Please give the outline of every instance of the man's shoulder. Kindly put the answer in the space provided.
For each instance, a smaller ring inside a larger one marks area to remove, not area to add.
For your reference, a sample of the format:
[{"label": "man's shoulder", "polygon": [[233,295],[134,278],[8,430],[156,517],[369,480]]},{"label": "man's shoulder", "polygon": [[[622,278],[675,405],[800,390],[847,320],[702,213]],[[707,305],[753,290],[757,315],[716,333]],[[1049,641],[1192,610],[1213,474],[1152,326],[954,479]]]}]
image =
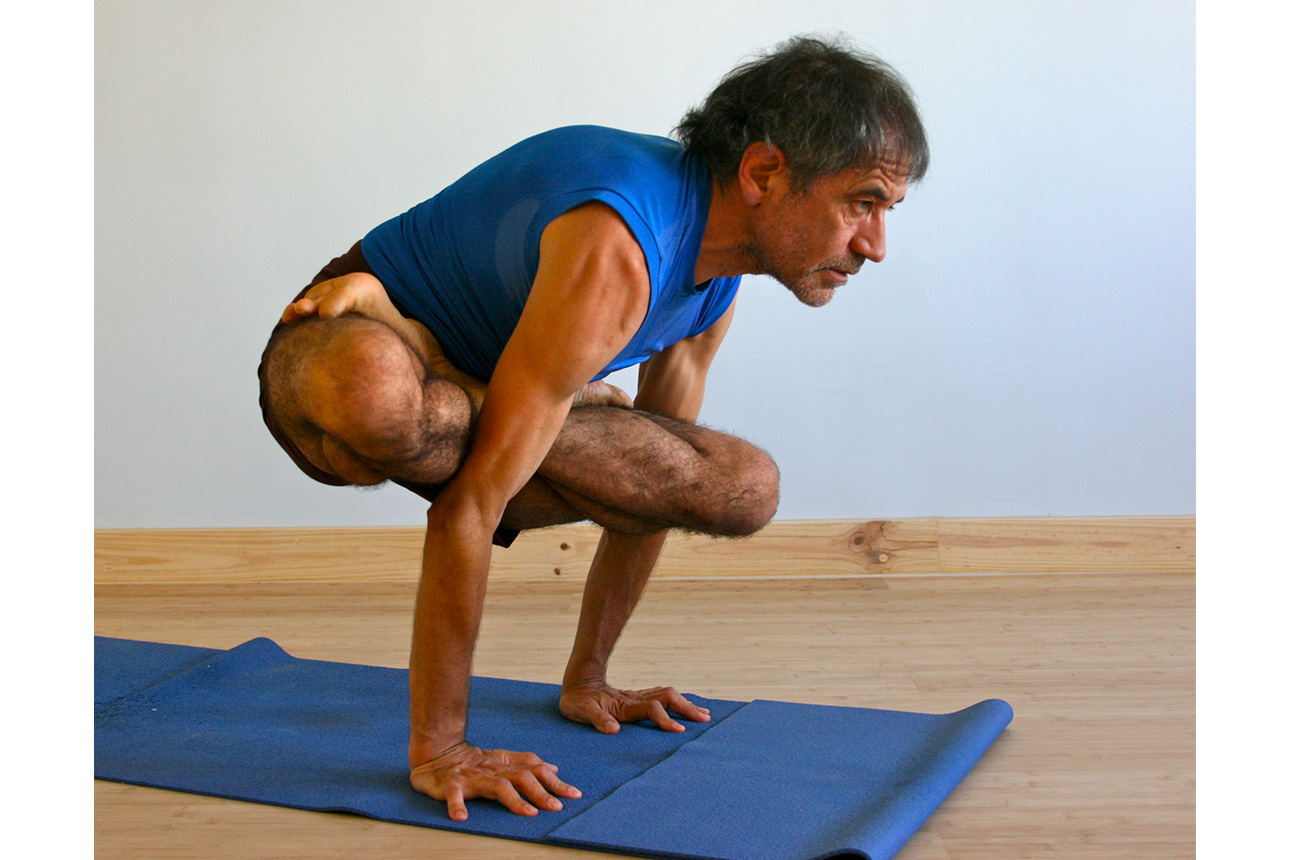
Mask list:
[{"label": "man's shoulder", "polygon": [[594,175],[603,171],[612,172],[630,164],[650,170],[678,169],[684,153],[683,145],[666,137],[595,125],[574,125],[556,128],[532,136],[518,143],[498,156],[504,160],[519,160],[581,172],[586,171]]},{"label": "man's shoulder", "polygon": [[676,216],[671,210],[685,201],[688,188],[697,180],[695,165],[678,142],[659,136],[594,125],[576,125],[552,129],[527,138],[480,167],[470,179],[477,183],[470,191],[490,195],[520,195],[558,208],[568,202],[565,196],[592,199],[616,194],[641,209],[660,212],[666,221]]},{"label": "man's shoulder", "polygon": [[583,124],[559,127],[534,135],[524,142],[570,144],[580,146],[591,146],[600,145],[648,148],[657,147],[674,150],[681,148],[680,144],[666,137],[597,125]]}]

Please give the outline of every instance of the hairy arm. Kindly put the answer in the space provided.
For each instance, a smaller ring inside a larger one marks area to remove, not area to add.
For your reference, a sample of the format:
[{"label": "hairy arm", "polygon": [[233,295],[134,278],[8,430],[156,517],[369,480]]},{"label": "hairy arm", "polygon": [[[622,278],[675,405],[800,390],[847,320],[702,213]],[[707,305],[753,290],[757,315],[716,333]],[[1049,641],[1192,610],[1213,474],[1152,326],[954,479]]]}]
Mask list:
[{"label": "hairy arm", "polygon": [[491,536],[508,502],[535,473],[560,429],[577,392],[627,344],[642,322],[649,306],[648,272],[642,252],[624,222],[609,207],[593,202],[555,219],[542,234],[539,271],[523,314],[498,363],[480,413],[472,446],[462,466],[428,512],[422,577],[415,608],[411,662],[411,700],[409,756],[415,788],[448,803],[450,816],[459,821],[466,817],[465,799],[492,796],[520,814],[536,814],[537,808],[522,797],[551,810],[561,806],[550,793],[577,796],[554,776],[554,768],[531,755],[480,750],[465,742],[469,679],[491,554]]},{"label": "hairy arm", "polygon": [[[608,659],[644,589],[666,539],[666,530],[640,535],[604,531],[585,584],[578,630],[562,684],[561,712],[570,719],[591,724],[603,733],[617,733],[621,723],[649,719],[667,731],[684,731],[684,727],[667,713],[670,709],[685,718],[703,722],[709,719],[707,711],[690,703],[675,689],[667,687],[630,691],[611,688],[606,681]],[[734,310],[733,304],[717,323],[699,335],[674,344],[641,366],[636,407],[692,422],[697,420],[703,400],[707,373],[730,324]]]}]

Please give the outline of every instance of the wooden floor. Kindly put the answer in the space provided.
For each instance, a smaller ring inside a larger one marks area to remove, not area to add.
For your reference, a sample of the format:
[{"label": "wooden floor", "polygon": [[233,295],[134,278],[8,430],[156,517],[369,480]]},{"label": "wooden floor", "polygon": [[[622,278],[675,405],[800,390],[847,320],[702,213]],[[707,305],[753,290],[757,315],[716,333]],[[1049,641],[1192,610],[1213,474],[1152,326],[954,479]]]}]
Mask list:
[{"label": "wooden floor", "polygon": [[[1008,700],[1016,719],[979,765],[900,854],[898,860],[1010,860],[1014,858],[1182,858],[1195,856],[1195,583],[1193,574],[1066,574],[758,580],[663,580],[652,584],[615,657],[611,680],[621,685],[669,684],[708,696],[741,700],[764,698],[933,712],[950,712],[991,696]],[[297,657],[404,666],[414,585],[407,583],[281,583],[222,585],[100,585],[96,590],[96,634],[225,648],[257,636],[269,636]],[[182,794],[96,782],[96,856],[104,858],[462,858],[586,858],[614,856]],[[557,682],[576,622],[580,582],[493,582],[475,668],[477,674]]]}]

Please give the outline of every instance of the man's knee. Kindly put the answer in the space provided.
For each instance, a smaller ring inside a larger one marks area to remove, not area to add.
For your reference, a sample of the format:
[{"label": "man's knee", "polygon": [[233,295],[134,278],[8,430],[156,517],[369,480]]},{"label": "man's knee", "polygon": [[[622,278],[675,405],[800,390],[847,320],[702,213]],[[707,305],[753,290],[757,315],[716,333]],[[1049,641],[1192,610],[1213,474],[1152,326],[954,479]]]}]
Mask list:
[{"label": "man's knee", "polygon": [[[775,515],[779,499],[779,470],[771,457],[760,448],[733,435],[656,414],[628,410],[626,414],[637,420],[647,420],[666,433],[651,444],[628,445],[627,462],[639,466],[642,494],[665,507],[661,519],[681,529],[719,536],[747,536],[763,528]],[[616,417],[624,412],[616,409],[609,412]],[[648,460],[639,459],[640,452],[646,452]]]},{"label": "man's knee", "polygon": [[286,377],[277,387],[286,392],[275,412],[280,423],[310,462],[327,472],[360,484],[372,484],[393,476],[426,483],[439,483],[455,472],[464,456],[470,417],[469,401],[459,387],[429,374],[420,359],[394,331],[383,324],[359,317],[343,317],[332,320],[307,320],[295,325],[268,363],[268,373]]},{"label": "man's knee", "polygon": [[757,532],[770,522],[777,510],[779,501],[779,470],[773,459],[764,451],[742,440],[732,439],[732,451],[727,454],[719,466],[727,477],[726,491],[718,499],[724,498],[725,504],[720,504],[713,512],[714,533],[729,536],[746,536]]},{"label": "man's knee", "polygon": [[378,461],[401,461],[416,454],[420,446],[423,403],[423,369],[416,367],[412,354],[389,328],[364,326],[348,337],[338,338],[321,351],[304,370],[306,407],[311,421],[329,434],[340,438],[363,455]]},{"label": "man's knee", "polygon": [[760,530],[772,519],[778,507],[779,495],[779,470],[773,460],[765,451],[741,439],[716,431],[700,429],[690,440],[698,457],[697,482],[678,495],[683,507],[681,527],[707,534],[733,537],[748,536]]}]

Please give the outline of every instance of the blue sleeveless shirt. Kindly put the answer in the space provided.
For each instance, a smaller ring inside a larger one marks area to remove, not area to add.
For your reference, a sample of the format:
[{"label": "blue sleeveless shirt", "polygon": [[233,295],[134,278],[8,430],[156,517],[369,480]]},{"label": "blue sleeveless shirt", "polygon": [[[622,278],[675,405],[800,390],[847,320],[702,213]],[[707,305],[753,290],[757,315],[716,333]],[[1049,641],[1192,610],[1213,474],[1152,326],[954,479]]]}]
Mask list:
[{"label": "blue sleeveless shirt", "polygon": [[631,342],[595,378],[641,362],[670,345],[706,330],[721,317],[735,297],[740,278],[718,278],[695,286],[693,275],[710,204],[710,175],[706,165],[673,140],[597,127],[581,126],[558,129],[527,139],[486,162],[427,201],[373,229],[361,242],[361,252],[401,313],[426,325],[440,342],[446,356],[459,369],[487,382],[517,323],[537,273],[540,236],[550,220],[593,199],[611,206],[627,223],[644,252],[650,276],[651,300],[647,316]]}]

